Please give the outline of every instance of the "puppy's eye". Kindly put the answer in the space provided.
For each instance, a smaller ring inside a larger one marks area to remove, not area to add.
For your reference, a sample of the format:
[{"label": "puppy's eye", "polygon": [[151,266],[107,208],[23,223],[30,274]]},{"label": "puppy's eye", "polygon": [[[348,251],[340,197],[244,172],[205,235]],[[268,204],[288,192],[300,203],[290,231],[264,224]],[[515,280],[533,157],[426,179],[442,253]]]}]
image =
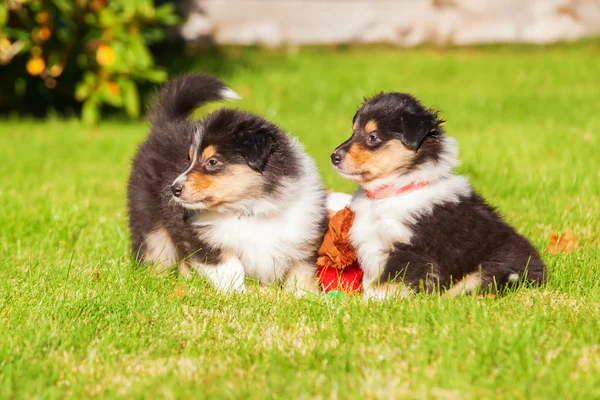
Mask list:
[{"label": "puppy's eye", "polygon": [[368,136],[367,141],[368,145],[372,145],[371,146],[378,144],[381,140],[377,135],[373,134],[372,134]]},{"label": "puppy's eye", "polygon": [[219,166],[220,162],[215,158],[211,158],[206,161],[206,165],[207,169],[214,169]]}]

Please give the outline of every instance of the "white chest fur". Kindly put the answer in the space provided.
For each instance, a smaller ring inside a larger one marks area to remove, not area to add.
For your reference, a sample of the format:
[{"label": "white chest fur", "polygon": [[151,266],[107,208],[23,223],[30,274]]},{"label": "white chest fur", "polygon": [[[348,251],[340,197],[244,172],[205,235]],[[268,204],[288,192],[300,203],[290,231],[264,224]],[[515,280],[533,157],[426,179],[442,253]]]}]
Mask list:
[{"label": "white chest fur", "polygon": [[299,260],[309,257],[314,249],[308,247],[315,235],[318,224],[303,208],[303,204],[296,204],[280,216],[259,216],[245,217],[229,216],[221,218],[203,230],[201,238],[216,247],[230,251],[238,257],[243,265],[246,275],[258,278],[262,283],[266,284],[283,277],[294,260]]},{"label": "white chest fur", "polygon": [[460,196],[467,196],[471,191],[470,186],[466,177],[451,175],[449,177],[439,180],[423,188],[393,197],[375,200],[369,199],[361,188],[356,192],[350,206],[355,213],[354,223],[350,231],[350,238],[358,256],[359,261],[364,272],[363,284],[367,287],[381,275],[390,250],[398,243],[410,244],[413,233],[411,226],[418,217],[432,212],[434,206],[449,202],[458,202]]}]

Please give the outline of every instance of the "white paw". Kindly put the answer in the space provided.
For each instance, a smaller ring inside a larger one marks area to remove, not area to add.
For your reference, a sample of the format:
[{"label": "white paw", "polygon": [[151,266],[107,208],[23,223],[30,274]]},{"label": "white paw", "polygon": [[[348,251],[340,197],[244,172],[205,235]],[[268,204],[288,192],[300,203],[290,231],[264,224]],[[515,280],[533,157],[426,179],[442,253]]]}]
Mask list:
[{"label": "white paw", "polygon": [[221,264],[215,266],[209,265],[202,265],[196,266],[196,270],[201,274],[208,278],[217,289],[225,293],[243,293],[246,291],[245,282],[245,271],[239,259],[232,257]]}]

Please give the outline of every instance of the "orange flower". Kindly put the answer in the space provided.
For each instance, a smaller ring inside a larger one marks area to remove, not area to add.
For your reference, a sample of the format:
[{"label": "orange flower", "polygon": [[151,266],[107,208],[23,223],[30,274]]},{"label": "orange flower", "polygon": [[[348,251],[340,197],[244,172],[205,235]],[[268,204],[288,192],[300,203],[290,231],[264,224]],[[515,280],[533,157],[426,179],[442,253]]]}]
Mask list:
[{"label": "orange flower", "polygon": [[120,93],[120,89],[118,85],[114,82],[113,81],[109,81],[107,84],[108,91],[113,95],[115,96],[119,94]]},{"label": "orange flower", "polygon": [[26,69],[29,74],[33,76],[36,76],[41,74],[45,68],[45,62],[43,58],[39,57],[33,57],[27,62],[26,67]]},{"label": "orange flower", "polygon": [[47,27],[43,27],[39,29],[38,33],[38,37],[42,40],[44,41],[49,39],[51,35],[51,32],[49,28]]},{"label": "orange flower", "polygon": [[116,58],[115,54],[111,47],[107,45],[100,45],[97,50],[96,57],[97,63],[104,66],[111,65],[115,62],[115,58]]}]

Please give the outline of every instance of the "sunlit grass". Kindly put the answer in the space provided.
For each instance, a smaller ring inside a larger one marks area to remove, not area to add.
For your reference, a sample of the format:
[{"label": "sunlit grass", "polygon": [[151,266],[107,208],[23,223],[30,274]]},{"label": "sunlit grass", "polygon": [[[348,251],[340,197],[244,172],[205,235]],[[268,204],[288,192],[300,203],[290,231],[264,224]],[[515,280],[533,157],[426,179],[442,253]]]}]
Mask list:
[{"label": "sunlit grass", "polygon": [[[27,121],[3,120],[0,128],[0,398],[128,397],[139,398],[553,398],[600,398],[600,98],[598,94],[599,54],[593,45],[556,48],[434,51],[358,50],[343,52],[307,50],[291,55],[232,50],[221,76],[245,98],[234,106],[263,114],[300,138],[320,165],[327,187],[350,192],[354,186],[336,175],[329,166],[328,154],[350,134],[351,117],[362,98],[382,90],[407,91],[442,111],[448,133],[459,140],[462,162],[459,171],[470,177],[474,186],[500,210],[514,226],[543,251],[551,234],[571,230],[580,243],[572,254],[545,257],[551,276],[545,288],[521,290],[498,298],[443,300],[431,295],[369,306],[358,298],[331,299],[322,296],[297,300],[278,288],[250,285],[250,293],[236,297],[219,296],[199,278],[189,280],[160,276],[133,267],[128,256],[125,193],[130,158],[147,130],[145,124],[108,121],[92,129],[72,120]],[[182,299],[172,294],[180,284],[185,288]]]}]

